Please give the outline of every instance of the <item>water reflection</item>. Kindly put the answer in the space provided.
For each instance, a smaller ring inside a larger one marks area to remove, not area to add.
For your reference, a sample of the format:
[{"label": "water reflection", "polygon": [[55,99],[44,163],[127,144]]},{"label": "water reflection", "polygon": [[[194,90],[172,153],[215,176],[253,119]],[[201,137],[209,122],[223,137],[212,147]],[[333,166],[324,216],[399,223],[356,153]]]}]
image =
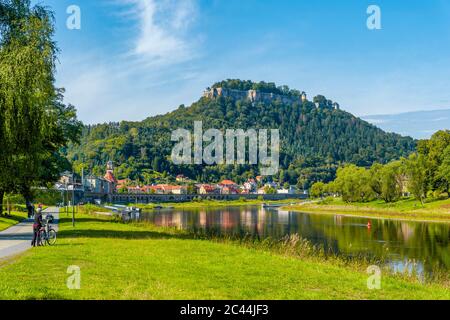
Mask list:
[{"label": "water reflection", "polygon": [[415,267],[420,271],[430,271],[435,268],[450,270],[450,224],[400,221],[383,219],[370,221],[366,218],[348,217],[340,215],[321,215],[265,209],[258,207],[230,207],[230,208],[194,210],[165,210],[143,213],[140,218],[160,226],[175,227],[195,232],[200,232],[210,234],[240,236],[251,235],[261,239],[269,237],[277,239],[289,234],[297,234],[306,239],[338,254],[355,255],[371,255],[379,258],[387,257],[395,270],[410,270],[412,265],[411,261],[415,261]]}]

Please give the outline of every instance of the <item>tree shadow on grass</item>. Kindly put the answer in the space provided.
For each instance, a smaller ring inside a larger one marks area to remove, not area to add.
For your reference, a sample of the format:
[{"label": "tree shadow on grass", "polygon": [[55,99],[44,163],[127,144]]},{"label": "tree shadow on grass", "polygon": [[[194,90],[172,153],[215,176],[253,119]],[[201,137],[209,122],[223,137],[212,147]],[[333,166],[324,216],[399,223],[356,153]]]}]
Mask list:
[{"label": "tree shadow on grass", "polygon": [[[172,233],[169,229],[167,232],[163,230],[159,231],[145,230],[140,229],[134,230],[122,230],[100,229],[93,228],[91,229],[71,229],[59,230],[58,236],[62,238],[99,238],[122,239],[136,239],[134,240],[143,239],[174,239],[191,240],[195,238],[193,234],[178,232],[174,230]],[[115,224],[116,223],[122,225],[122,222],[116,222],[110,218],[100,217],[81,217],[75,220],[75,227],[77,224],[90,223],[97,223],[105,225],[110,224],[108,223]],[[60,223],[72,223],[72,217],[60,217]]]},{"label": "tree shadow on grass", "polygon": [[64,230],[59,232],[59,236],[65,238],[100,238],[123,239],[131,240],[148,239],[158,239],[162,240],[171,239],[185,239],[183,240],[193,239],[193,237],[189,235],[185,234],[172,234],[163,232],[147,231],[131,231],[109,230],[84,229],[82,230]]},{"label": "tree shadow on grass", "polygon": [[17,222],[17,223],[27,220],[27,218],[25,217],[23,217],[15,215],[1,215],[0,213],[0,218],[6,219],[8,220]]},{"label": "tree shadow on grass", "polygon": [[[96,218],[92,217],[88,218],[80,218],[75,216],[75,223],[79,222],[84,223],[96,222],[101,223],[109,222],[114,223],[114,221],[110,220],[107,218]],[[60,215],[59,218],[59,223],[72,223],[72,217],[70,216],[64,216]]]},{"label": "tree shadow on grass", "polygon": [[69,300],[69,299],[59,294],[53,293],[48,293],[43,297],[42,297],[30,295],[24,298],[23,300],[30,301],[56,301]]}]

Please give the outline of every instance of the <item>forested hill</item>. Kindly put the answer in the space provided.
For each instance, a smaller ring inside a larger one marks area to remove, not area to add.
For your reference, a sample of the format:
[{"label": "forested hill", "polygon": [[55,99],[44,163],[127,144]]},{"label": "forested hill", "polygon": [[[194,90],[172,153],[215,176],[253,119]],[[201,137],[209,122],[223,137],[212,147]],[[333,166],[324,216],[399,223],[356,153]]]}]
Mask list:
[{"label": "forested hill", "polygon": [[[70,147],[67,151],[67,156],[74,164],[75,169],[81,171],[82,162],[86,171],[98,174],[103,172],[105,163],[109,160],[115,161],[118,178],[138,179],[145,183],[150,183],[160,179],[167,179],[181,173],[200,181],[216,181],[225,177],[241,181],[248,177],[258,175],[258,168],[249,166],[176,166],[171,163],[169,157],[174,144],[170,140],[172,130],[179,128],[193,130],[193,121],[202,120],[204,128],[235,129],[279,129],[281,144],[280,165],[283,169],[274,179],[284,183],[304,185],[316,180],[332,179],[337,166],[342,163],[352,163],[362,166],[368,166],[377,161],[383,163],[409,154],[415,147],[415,141],[411,138],[385,132],[378,128],[344,111],[338,109],[337,105],[323,96],[318,96],[309,102],[301,91],[291,90],[287,86],[277,87],[271,83],[254,83],[247,81],[229,80],[216,84],[201,98],[190,107],[180,106],[177,110],[167,114],[148,118],[141,122],[127,122],[104,124],[85,127],[81,145]],[[254,89],[261,98],[252,99],[245,96],[245,91]],[[217,88],[228,89],[228,94],[217,95],[206,94],[210,92],[217,92]],[[279,97],[289,96],[289,103]],[[269,93],[274,99],[267,99]]]}]

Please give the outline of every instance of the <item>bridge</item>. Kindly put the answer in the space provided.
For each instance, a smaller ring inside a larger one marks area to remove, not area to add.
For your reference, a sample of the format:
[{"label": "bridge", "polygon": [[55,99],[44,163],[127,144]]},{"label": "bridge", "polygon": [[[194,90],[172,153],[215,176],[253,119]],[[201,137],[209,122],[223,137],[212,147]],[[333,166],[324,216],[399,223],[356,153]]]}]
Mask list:
[{"label": "bridge", "polygon": [[180,195],[146,194],[99,194],[86,192],[83,199],[87,202],[93,202],[98,199],[103,202],[114,203],[120,203],[124,204],[135,203],[143,204],[152,203],[177,202],[179,203],[193,201],[194,199],[211,200],[241,200],[239,199],[254,200],[262,198],[265,200],[270,201],[292,199],[296,199],[300,200],[309,198],[304,194],[267,194],[263,195],[257,194],[245,194],[247,195],[239,194],[207,194],[203,195],[191,194]]}]

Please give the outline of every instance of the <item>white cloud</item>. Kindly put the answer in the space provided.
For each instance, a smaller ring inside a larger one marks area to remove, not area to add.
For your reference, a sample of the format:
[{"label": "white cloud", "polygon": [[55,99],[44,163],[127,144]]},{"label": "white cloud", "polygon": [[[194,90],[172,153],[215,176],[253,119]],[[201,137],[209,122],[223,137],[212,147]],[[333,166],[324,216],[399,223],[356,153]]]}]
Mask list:
[{"label": "white cloud", "polygon": [[430,120],[432,122],[437,122],[444,121],[448,119],[447,117],[441,117],[437,118]]},{"label": "white cloud", "polygon": [[183,62],[192,59],[195,55],[195,45],[196,41],[190,37],[189,28],[195,20],[197,12],[197,8],[195,0],[123,0],[123,3],[131,7],[128,15],[132,14],[137,23],[137,36],[133,41],[133,47],[130,54],[138,58],[140,63],[144,63],[148,65],[168,65]]},{"label": "white cloud", "polygon": [[384,124],[390,121],[387,120],[385,119],[375,119],[362,117],[362,119],[366,121],[375,125],[382,124]]},{"label": "white cloud", "polygon": [[123,20],[119,32],[128,36],[120,38],[120,42],[112,44],[116,50],[111,51],[102,47],[63,55],[61,63],[58,67],[57,84],[66,88],[65,101],[77,106],[79,118],[86,123],[126,120],[141,120],[151,115],[167,112],[182,103],[187,103],[200,93],[182,88],[187,79],[194,80],[200,75],[194,63],[185,63],[199,56],[197,36],[190,30],[197,17],[197,0],[106,0],[115,7],[113,15]]}]

